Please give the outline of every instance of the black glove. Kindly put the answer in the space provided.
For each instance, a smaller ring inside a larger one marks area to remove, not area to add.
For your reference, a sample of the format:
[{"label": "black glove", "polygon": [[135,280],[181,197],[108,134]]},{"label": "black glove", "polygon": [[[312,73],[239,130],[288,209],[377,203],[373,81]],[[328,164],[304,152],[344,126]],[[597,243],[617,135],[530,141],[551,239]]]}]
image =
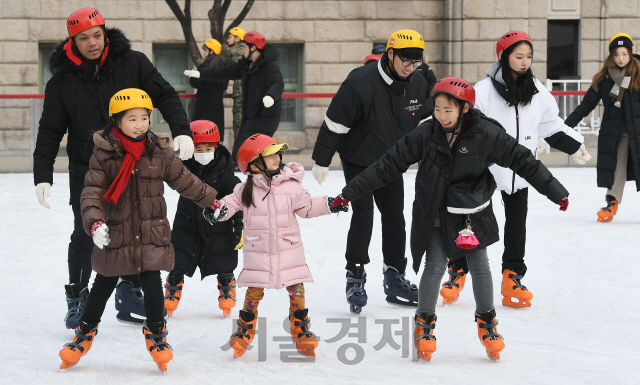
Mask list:
[{"label": "black glove", "polygon": [[234,250],[242,249],[243,245],[243,233],[244,225],[243,220],[242,218],[238,218],[233,220],[233,225],[234,229],[233,234],[234,246],[235,244]]},{"label": "black glove", "polygon": [[344,198],[341,194],[336,197],[337,198],[328,197],[327,200],[327,204],[331,213],[347,212],[349,211],[349,207],[348,206],[349,200]]},{"label": "black glove", "polygon": [[228,211],[227,207],[224,205],[219,209],[215,210],[209,207],[208,207],[203,210],[203,215],[206,220],[212,225],[219,222],[219,219],[225,217]]}]

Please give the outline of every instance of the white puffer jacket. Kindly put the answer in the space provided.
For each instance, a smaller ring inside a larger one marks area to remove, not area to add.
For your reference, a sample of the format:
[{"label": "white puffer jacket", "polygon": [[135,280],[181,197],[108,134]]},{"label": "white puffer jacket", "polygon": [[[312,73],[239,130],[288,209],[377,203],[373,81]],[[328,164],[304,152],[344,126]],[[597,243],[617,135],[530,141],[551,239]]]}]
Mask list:
[{"label": "white puffer jacket", "polygon": [[[487,78],[479,82],[474,86],[476,94],[476,108],[480,109],[485,115],[499,122],[512,137],[517,138],[519,143],[526,147],[537,157],[538,138],[544,139],[561,132],[565,134],[571,142],[575,141],[575,152],[584,141],[582,135],[564,124],[563,120],[558,116],[559,110],[555,99],[541,82],[535,79],[535,85],[539,92],[533,96],[531,104],[525,106],[519,105],[510,107],[505,100],[494,87],[492,80],[495,72],[499,67],[499,62],[495,62],[486,72]],[[494,165],[490,169],[497,183],[497,188],[510,194],[519,190],[530,186],[526,181],[515,174],[512,170]],[[494,79],[506,87],[500,69]]]}]

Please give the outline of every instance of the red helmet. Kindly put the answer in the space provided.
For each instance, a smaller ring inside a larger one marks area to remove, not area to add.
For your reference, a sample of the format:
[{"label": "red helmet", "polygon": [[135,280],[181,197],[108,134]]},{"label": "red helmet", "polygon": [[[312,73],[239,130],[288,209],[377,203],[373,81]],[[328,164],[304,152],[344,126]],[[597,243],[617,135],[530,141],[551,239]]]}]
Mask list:
[{"label": "red helmet", "polygon": [[72,37],[84,30],[96,26],[105,26],[105,21],[103,17],[98,10],[91,8],[83,8],[74,12],[68,17],[67,24],[67,28],[69,36]]},{"label": "red helmet", "polygon": [[496,52],[499,61],[502,52],[512,45],[518,42],[523,41],[527,41],[532,44],[532,40],[530,36],[526,33],[521,31],[510,31],[502,36],[498,41],[496,45]]},{"label": "red helmet", "polygon": [[366,57],[365,57],[364,61],[365,65],[369,60],[374,60],[379,61],[380,59],[380,57],[376,54],[371,54]]},{"label": "red helmet", "polygon": [[287,144],[280,144],[272,138],[263,134],[254,134],[242,143],[238,150],[237,159],[238,166],[243,174],[246,174],[248,166],[250,163],[261,155],[265,156],[285,152],[288,148]]},{"label": "red helmet", "polygon": [[263,35],[259,33],[254,31],[250,31],[245,34],[243,40],[248,43],[255,45],[259,50],[263,50],[265,48],[266,44],[266,39]]},{"label": "red helmet", "polygon": [[192,133],[194,145],[205,143],[216,144],[220,141],[220,136],[218,128],[216,124],[210,121],[206,120],[197,120],[190,123],[190,128]]},{"label": "red helmet", "polygon": [[434,87],[430,95],[434,98],[437,93],[445,93],[459,99],[470,103],[470,108],[473,109],[475,102],[475,90],[468,82],[460,78],[454,77],[446,77],[439,80]]}]

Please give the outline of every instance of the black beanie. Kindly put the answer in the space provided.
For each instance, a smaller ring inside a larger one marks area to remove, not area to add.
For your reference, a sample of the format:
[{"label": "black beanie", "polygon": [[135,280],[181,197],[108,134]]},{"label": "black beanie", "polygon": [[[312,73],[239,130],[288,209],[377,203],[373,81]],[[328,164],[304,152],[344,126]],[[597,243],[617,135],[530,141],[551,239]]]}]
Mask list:
[{"label": "black beanie", "polygon": [[625,47],[632,51],[633,47],[633,43],[631,39],[628,35],[624,34],[616,34],[618,35],[614,35],[614,36],[610,42],[609,46],[609,50],[610,52],[619,47]]}]

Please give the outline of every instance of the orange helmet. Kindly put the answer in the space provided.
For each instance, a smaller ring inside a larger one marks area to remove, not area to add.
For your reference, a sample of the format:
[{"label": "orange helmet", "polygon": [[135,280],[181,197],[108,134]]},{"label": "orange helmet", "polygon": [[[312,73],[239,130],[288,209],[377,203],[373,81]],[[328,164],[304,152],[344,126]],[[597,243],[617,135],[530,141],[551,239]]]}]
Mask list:
[{"label": "orange helmet", "polygon": [[103,17],[97,9],[91,8],[83,8],[74,12],[68,17],[67,24],[67,28],[69,36],[72,37],[84,30],[96,26],[105,26],[105,21]]},{"label": "orange helmet", "polygon": [[216,124],[210,121],[206,120],[197,120],[190,123],[190,128],[192,133],[194,145],[205,143],[216,145],[220,140],[220,134],[218,128]]},{"label": "orange helmet", "polygon": [[259,50],[263,50],[265,48],[266,44],[266,39],[263,35],[259,33],[254,31],[250,31],[245,34],[243,40],[247,43],[249,43],[255,45]]},{"label": "orange helmet", "polygon": [[238,166],[243,174],[247,173],[248,166],[257,158],[285,152],[288,148],[287,144],[280,144],[272,138],[263,134],[254,134],[242,143],[238,150],[237,159]]},{"label": "orange helmet", "polygon": [[468,82],[460,78],[454,77],[446,77],[439,80],[435,85],[430,95],[434,98],[437,93],[446,93],[460,100],[470,103],[470,108],[473,109],[475,102],[475,90]]},{"label": "orange helmet", "polygon": [[502,52],[512,45],[520,41],[527,41],[532,44],[532,40],[530,36],[526,33],[521,31],[510,31],[502,36],[498,41],[496,47],[496,52],[499,61]]},{"label": "orange helmet", "polygon": [[369,60],[373,60],[378,61],[380,60],[380,57],[376,54],[371,54],[367,56],[366,56],[364,60],[365,65]]}]

